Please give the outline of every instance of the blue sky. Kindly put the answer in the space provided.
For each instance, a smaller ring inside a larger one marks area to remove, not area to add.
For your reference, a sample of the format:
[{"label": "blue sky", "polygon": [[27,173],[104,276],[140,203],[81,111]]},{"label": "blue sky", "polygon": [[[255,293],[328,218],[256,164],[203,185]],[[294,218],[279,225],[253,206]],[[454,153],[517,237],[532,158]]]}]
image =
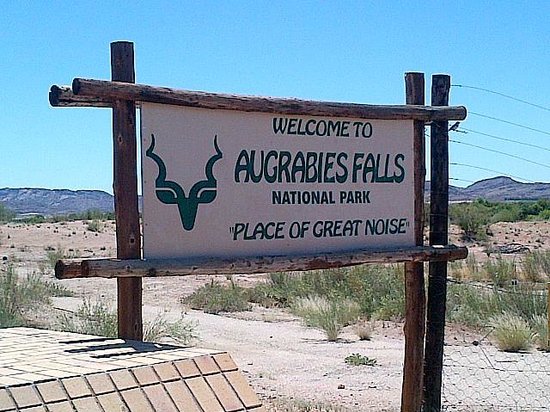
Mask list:
[{"label": "blue sky", "polygon": [[[452,87],[451,104],[467,106],[471,114],[461,126],[470,133],[451,133],[451,139],[524,158],[531,162],[463,144],[451,142],[451,178],[451,184],[460,185],[499,174],[507,174],[528,181],[550,182],[550,23],[550,2],[546,1],[417,1],[132,1],[0,1],[2,12],[0,16],[0,187],[33,187],[112,190],[111,114],[109,109],[53,108],[48,105],[48,90],[52,84],[70,84],[74,77],[110,79],[109,43],[118,40],[135,41],[137,82],[193,90],[379,104],[403,104],[405,71],[425,71],[428,86],[433,73],[449,73],[453,83],[495,91],[543,106],[539,108],[476,89]],[[489,116],[540,130],[534,131],[479,116]],[[492,138],[473,131],[523,143],[523,145]]]}]

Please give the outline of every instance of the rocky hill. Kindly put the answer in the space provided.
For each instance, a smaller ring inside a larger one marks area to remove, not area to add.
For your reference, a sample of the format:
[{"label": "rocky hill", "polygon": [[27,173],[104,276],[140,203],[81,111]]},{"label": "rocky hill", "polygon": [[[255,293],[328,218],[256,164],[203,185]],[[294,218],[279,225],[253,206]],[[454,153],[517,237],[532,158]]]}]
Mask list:
[{"label": "rocky hill", "polygon": [[[527,200],[550,199],[550,183],[522,183],[508,177],[499,176],[493,178],[481,180],[470,185],[464,188],[452,186],[449,187],[449,197],[450,201],[469,201],[481,198],[491,201],[512,201]],[[428,200],[429,194],[430,182],[427,182],[425,196]]]},{"label": "rocky hill", "polygon": [[114,199],[112,195],[103,191],[95,190],[78,190],[76,191],[61,189],[21,188],[0,188],[0,202],[10,209],[20,215],[29,214],[38,214],[46,216],[84,212],[91,209],[95,209],[105,212],[110,212],[114,210]]},{"label": "rocky hill", "polygon": [[[0,203],[19,214],[37,214],[48,216],[82,212],[92,209],[108,212],[114,211],[114,199],[112,195],[106,192],[97,190],[79,190],[75,191],[62,189],[18,188],[2,188],[0,192]],[[522,183],[508,177],[500,176],[476,182],[465,188],[449,186],[449,195],[450,201],[470,201],[479,198],[484,198],[491,201],[508,201],[527,200],[550,199],[550,183]],[[430,182],[426,182],[425,198],[429,199]]]}]

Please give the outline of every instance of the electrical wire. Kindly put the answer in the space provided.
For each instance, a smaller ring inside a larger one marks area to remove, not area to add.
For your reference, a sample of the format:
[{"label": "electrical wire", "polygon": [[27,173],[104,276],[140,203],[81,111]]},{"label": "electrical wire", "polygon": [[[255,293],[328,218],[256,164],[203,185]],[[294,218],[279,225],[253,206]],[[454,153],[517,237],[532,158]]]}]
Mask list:
[{"label": "electrical wire", "polygon": [[481,135],[495,139],[509,142],[542,150],[550,152],[550,149],[545,147],[528,143],[522,142],[512,139],[510,139],[478,131],[462,127],[459,128],[452,131],[463,133],[473,133]]},{"label": "electrical wire", "polygon": [[547,111],[550,111],[550,108],[521,99],[508,95],[503,93],[488,89],[475,86],[463,85],[459,84],[455,84],[450,87],[455,87],[471,89],[485,92],[501,96],[518,102]]},{"label": "electrical wire", "polygon": [[482,114],[470,111],[469,114],[496,121],[522,128],[528,130],[534,131],[540,133],[550,136],[550,132],[534,128],[524,125],[506,120],[497,118],[492,116]]},{"label": "electrical wire", "polygon": [[496,153],[503,155],[521,160],[527,162],[550,169],[550,165],[537,162],[528,159],[515,155],[500,151],[483,147],[481,146],[455,140],[449,138],[449,142],[460,144],[472,147],[491,152]]},{"label": "electrical wire", "polygon": [[450,177],[449,180],[464,182],[469,183],[475,183],[474,181],[457,178],[454,178]]}]

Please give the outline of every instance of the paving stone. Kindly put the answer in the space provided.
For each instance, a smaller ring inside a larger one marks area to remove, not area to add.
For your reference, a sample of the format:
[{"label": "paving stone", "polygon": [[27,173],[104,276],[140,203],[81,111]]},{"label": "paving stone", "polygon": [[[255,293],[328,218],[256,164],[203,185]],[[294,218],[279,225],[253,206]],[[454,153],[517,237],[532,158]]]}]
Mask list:
[{"label": "paving stone", "polygon": [[233,412],[243,410],[244,406],[233,389],[231,385],[230,386],[226,379],[222,374],[217,374],[211,375],[205,377],[206,380],[225,410],[227,412]]},{"label": "paving stone", "polygon": [[190,390],[193,395],[197,400],[199,404],[204,411],[213,412],[224,412],[223,408],[219,402],[203,377],[197,377],[195,378],[187,379],[186,382]]},{"label": "paving stone", "polygon": [[63,402],[53,403],[47,405],[49,412],[74,412],[74,409],[72,405],[69,401],[65,401]]},{"label": "paving stone", "polygon": [[194,360],[198,368],[203,375],[218,373],[220,372],[220,370],[217,365],[212,356],[201,356],[194,359]]},{"label": "paving stone", "polygon": [[267,410],[264,406],[260,406],[260,407],[253,408],[251,409],[247,409],[247,411],[252,412],[267,412]]},{"label": "paving stone", "polygon": [[192,395],[190,391],[183,381],[174,381],[165,383],[164,385],[168,392],[171,398],[176,405],[179,411],[190,412],[203,412],[198,405],[196,399]]},{"label": "paving stone", "polygon": [[115,385],[118,390],[122,390],[137,387],[137,384],[134,378],[128,370],[124,369],[121,370],[113,371],[109,373]]},{"label": "paving stone", "polygon": [[[129,409],[133,412],[154,412],[156,411],[152,408],[144,394],[138,387],[134,389],[127,390],[120,392]],[[159,412],[161,411],[159,408]]]},{"label": "paving stone", "polygon": [[19,408],[22,408],[32,406],[37,406],[43,404],[39,397],[35,389],[32,385],[26,385],[22,386],[9,388],[10,392],[16,403]]},{"label": "paving stone", "polygon": [[73,403],[77,412],[102,412],[102,410],[97,403],[97,401],[95,397],[89,397],[85,398],[82,398],[73,400]]},{"label": "paving stone", "polygon": [[48,411],[45,406],[34,406],[36,407],[32,407],[21,409],[19,410],[22,412],[48,412]]},{"label": "paving stone", "polygon": [[127,408],[118,392],[108,393],[110,394],[99,395],[98,400],[103,409],[107,412],[108,411],[125,412],[129,412],[129,409]]},{"label": "paving stone", "polygon": [[221,353],[223,354],[218,354],[213,357],[221,371],[224,371],[222,372],[237,370],[238,368],[237,366],[231,357],[228,353]]},{"label": "paving stone", "polygon": [[52,381],[38,384],[36,386],[45,403],[50,403],[65,400],[67,399],[67,395],[63,387],[59,381],[55,380],[56,381]]},{"label": "paving stone", "polygon": [[74,399],[75,398],[83,397],[92,395],[92,394],[84,378],[79,376],[75,377],[62,379],[62,382],[70,398]]},{"label": "paving stone", "polygon": [[15,409],[15,404],[14,402],[9,395],[7,390],[5,389],[0,389],[0,411],[6,411]]},{"label": "paving stone", "polygon": [[25,384],[29,382],[16,378],[17,374],[12,376],[0,376],[0,386],[9,386],[23,384]]},{"label": "paving stone", "polygon": [[224,374],[246,408],[249,408],[261,406],[261,402],[256,394],[252,389],[240,371],[234,371],[230,372],[227,372]]},{"label": "paving stone", "polygon": [[165,362],[160,364],[154,365],[153,367],[155,371],[163,382],[179,379],[180,377],[174,365],[168,362]]},{"label": "paving stone", "polygon": [[151,404],[155,406],[155,410],[165,412],[179,412],[173,402],[168,395],[164,387],[160,384],[153,385],[142,388],[143,391],[149,400]]},{"label": "paving stone", "polygon": [[93,392],[98,395],[115,391],[115,387],[112,381],[109,376],[105,373],[96,373],[98,374],[87,375],[86,378]]},{"label": "paving stone", "polygon": [[152,384],[158,382],[158,377],[151,366],[141,366],[143,367],[132,368],[131,371],[134,375],[138,382],[142,386]]},{"label": "paving stone", "polygon": [[199,376],[200,372],[193,360],[189,359],[187,360],[177,361],[174,363],[177,369],[181,376],[181,377],[186,378],[190,377]]}]

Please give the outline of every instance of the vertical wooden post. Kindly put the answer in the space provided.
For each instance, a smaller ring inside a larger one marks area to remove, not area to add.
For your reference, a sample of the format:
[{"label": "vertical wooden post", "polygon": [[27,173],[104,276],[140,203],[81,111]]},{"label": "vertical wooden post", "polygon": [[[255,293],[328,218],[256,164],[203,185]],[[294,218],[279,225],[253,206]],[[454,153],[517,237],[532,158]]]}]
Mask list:
[{"label": "vertical wooden post", "polygon": [[[441,397],[444,341],[447,281],[447,262],[429,262],[429,277],[427,311],[427,325],[425,355],[424,382],[424,410],[429,412],[441,410]],[[430,245],[448,245],[448,190],[449,168],[448,135],[448,121],[432,122],[431,129],[431,178],[430,201]],[[449,101],[450,75],[433,75],[432,79],[431,100],[432,106],[447,106]]]},{"label": "vertical wooden post", "polygon": [[[401,411],[406,412],[420,412],[422,401],[422,386],[424,354],[425,314],[425,292],[423,263],[405,263],[405,323],[404,330],[405,340],[404,371],[402,388]],[[414,178],[415,200],[414,208],[415,218],[414,226],[415,242],[417,246],[423,245],[423,221],[425,162],[424,121],[414,121]],[[405,77],[406,89],[406,103],[413,105],[425,105],[425,82],[423,73],[406,73]]]},{"label": "vertical wooden post", "polygon": [[[137,182],[136,108],[134,101],[117,100],[113,107],[114,189],[116,226],[117,257],[121,259],[141,259],[141,241],[138,205]],[[136,340],[142,340],[142,283],[141,278],[117,278],[118,334],[120,338]],[[111,47],[111,65],[112,81],[135,83],[133,42],[112,42]]]}]

